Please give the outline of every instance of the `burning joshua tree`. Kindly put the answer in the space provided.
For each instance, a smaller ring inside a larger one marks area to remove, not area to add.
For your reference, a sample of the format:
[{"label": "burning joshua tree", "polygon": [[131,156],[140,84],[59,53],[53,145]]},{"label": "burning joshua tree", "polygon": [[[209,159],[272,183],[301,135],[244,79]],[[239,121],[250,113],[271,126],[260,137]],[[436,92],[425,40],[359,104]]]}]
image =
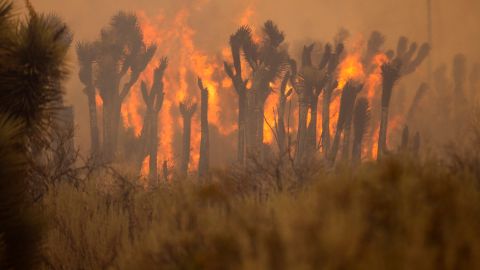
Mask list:
[{"label": "burning joshua tree", "polygon": [[160,64],[154,71],[154,81],[149,91],[146,81],[142,81],[141,88],[143,98],[146,105],[146,112],[144,120],[144,124],[140,139],[141,144],[139,161],[142,162],[147,155],[149,155],[149,178],[152,185],[156,184],[158,177],[157,152],[158,154],[158,119],[159,113],[163,105],[165,95],[163,79],[168,63],[167,58],[163,58],[160,63]]},{"label": "burning joshua tree", "polygon": [[[91,116],[92,149],[97,142],[96,135],[97,126],[93,106],[94,88],[98,89],[103,105],[103,157],[110,161],[114,159],[116,153],[120,119],[121,107],[123,102],[153,57],[156,51],[156,45],[146,45],[143,40],[143,34],[138,22],[136,15],[124,12],[120,12],[111,19],[110,26],[104,29],[99,40],[93,43],[81,43],[77,51],[81,65],[80,75],[87,91]],[[120,83],[128,76],[128,80],[124,84]],[[94,67],[90,66],[93,61]]]},{"label": "burning joshua tree", "polygon": [[191,123],[193,115],[196,111],[197,105],[195,102],[189,101],[184,101],[179,103],[179,109],[183,119],[183,127],[182,154],[181,159],[180,172],[183,176],[187,176],[188,172],[188,168],[190,160],[191,133]]},{"label": "burning joshua tree", "polygon": [[382,84],[381,116],[378,145],[377,158],[380,160],[387,149],[386,141],[388,124],[388,117],[391,97],[394,85],[402,77],[408,75],[414,72],[426,58],[430,51],[430,46],[425,42],[418,50],[418,45],[415,43],[409,44],[407,37],[401,37],[398,42],[396,54],[392,51],[386,52],[388,59],[394,59],[382,65]]},{"label": "burning joshua tree", "polygon": [[337,125],[336,131],[330,155],[329,160],[332,164],[335,162],[340,143],[342,132],[344,137],[344,151],[349,151],[349,141],[351,133],[351,125],[353,114],[354,107],[356,98],[358,93],[363,89],[363,85],[356,85],[351,81],[345,85],[342,94],[340,104],[340,110]]},{"label": "burning joshua tree", "polygon": [[[264,114],[265,103],[268,97],[272,92],[271,84],[281,75],[287,65],[288,55],[282,45],[285,39],[284,35],[272,21],[267,21],[264,25],[262,29],[263,36],[261,42],[255,41],[251,29],[247,26],[242,26],[230,39],[234,70],[229,62],[224,63],[226,73],[231,79],[239,97],[239,135],[238,146],[239,150],[238,159],[244,163],[244,153],[249,154],[259,153],[263,148]],[[251,76],[249,87],[247,85],[247,80],[243,78],[241,56],[240,56],[241,51],[250,69],[249,72]],[[244,150],[245,140],[246,145]]]}]

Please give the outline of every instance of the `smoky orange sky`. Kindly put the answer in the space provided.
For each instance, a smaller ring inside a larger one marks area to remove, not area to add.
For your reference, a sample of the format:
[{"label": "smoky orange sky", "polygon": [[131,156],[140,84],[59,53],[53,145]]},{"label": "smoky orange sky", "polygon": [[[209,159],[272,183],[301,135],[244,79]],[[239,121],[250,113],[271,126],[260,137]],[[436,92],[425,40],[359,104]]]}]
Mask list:
[{"label": "smoky orange sky", "polygon": [[[288,43],[293,44],[313,39],[330,42],[341,27],[346,28],[353,35],[367,37],[372,30],[378,30],[387,36],[387,47],[394,47],[400,35],[404,35],[415,41],[422,42],[427,41],[426,0],[255,0],[103,0],[30,0],[39,11],[55,13],[63,18],[73,30],[76,42],[83,40],[94,40],[98,35],[101,28],[107,25],[112,15],[121,10],[143,12],[149,17],[154,18],[160,15],[167,17],[172,16],[181,9],[188,8],[190,12],[189,22],[195,32],[195,40],[197,47],[208,53],[219,51],[227,44],[229,35],[234,32],[239,25],[240,17],[248,6],[253,10],[250,23],[257,25],[268,19],[273,19],[286,34]],[[440,63],[449,63],[456,52],[465,53],[469,58],[469,63],[480,61],[480,0],[432,0],[433,24],[433,62],[435,66]],[[67,102],[74,104],[79,132],[79,142],[88,141],[88,121],[86,97],[81,91],[82,87],[77,78],[76,59],[72,49],[70,60],[72,68],[72,76],[66,87],[67,93]],[[419,72],[426,73],[425,65]]]}]

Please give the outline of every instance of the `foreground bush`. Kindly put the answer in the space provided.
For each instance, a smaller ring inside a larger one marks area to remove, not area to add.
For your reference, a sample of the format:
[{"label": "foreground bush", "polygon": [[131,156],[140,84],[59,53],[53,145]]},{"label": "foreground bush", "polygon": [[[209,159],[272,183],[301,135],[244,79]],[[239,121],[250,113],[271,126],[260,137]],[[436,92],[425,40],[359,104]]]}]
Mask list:
[{"label": "foreground bush", "polygon": [[480,265],[480,195],[476,181],[465,173],[451,173],[436,165],[414,165],[407,162],[386,161],[381,164],[367,164],[356,170],[319,175],[295,191],[251,190],[232,192],[238,184],[226,177],[217,177],[213,183],[201,185],[186,182],[169,184],[149,193],[129,184],[120,188],[98,184],[108,182],[103,176],[98,176],[82,190],[66,184],[57,187],[44,201],[45,210],[52,215],[51,228],[45,248],[45,267],[49,269],[478,269]]}]

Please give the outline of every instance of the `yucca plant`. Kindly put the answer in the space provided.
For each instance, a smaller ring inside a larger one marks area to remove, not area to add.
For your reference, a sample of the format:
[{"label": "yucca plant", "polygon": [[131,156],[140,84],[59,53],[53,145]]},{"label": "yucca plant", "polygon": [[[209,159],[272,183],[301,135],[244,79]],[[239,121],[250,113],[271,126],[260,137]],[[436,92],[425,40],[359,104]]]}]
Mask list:
[{"label": "yucca plant", "polygon": [[16,20],[13,15],[13,5],[11,1],[0,0],[0,55],[2,59],[0,66],[0,214],[0,244],[1,248],[0,265],[1,269],[33,269],[38,266],[42,229],[40,218],[32,212],[31,199],[28,193],[31,187],[36,188],[27,177],[30,166],[29,160],[37,161],[38,156],[31,156],[33,148],[39,149],[51,140],[51,121],[62,106],[62,95],[61,84],[68,74],[65,58],[71,43],[72,37],[66,25],[57,16],[38,14],[28,0],[26,4],[29,13],[23,21]]},{"label": "yucca plant", "polygon": [[[7,37],[2,42],[1,54],[2,62],[0,73],[0,82],[2,82],[2,91],[0,91],[0,112],[18,120],[24,123],[26,138],[30,141],[29,146],[39,146],[50,136],[48,131],[52,118],[62,105],[62,93],[61,84],[68,74],[68,69],[65,59],[72,40],[68,27],[57,16],[38,14],[28,2],[29,12],[27,19],[16,24],[4,19],[2,27],[11,28],[1,30]],[[8,2],[3,1],[3,8],[9,8]],[[3,16],[12,16],[8,12]]]},{"label": "yucca plant", "polygon": [[204,86],[201,78],[198,78],[198,86],[200,90],[201,94],[201,108],[200,115],[201,129],[200,156],[199,160],[198,171],[199,177],[203,178],[208,176],[209,170],[209,143],[210,145],[209,138],[209,134],[208,111],[208,100],[209,96],[208,89]]},{"label": "yucca plant", "polygon": [[188,169],[190,160],[191,134],[191,124],[192,118],[195,112],[196,112],[197,104],[194,102],[188,100],[186,101],[180,102],[179,107],[180,112],[183,119],[183,139],[181,160],[180,167],[180,172],[182,176],[186,177],[188,173]]}]

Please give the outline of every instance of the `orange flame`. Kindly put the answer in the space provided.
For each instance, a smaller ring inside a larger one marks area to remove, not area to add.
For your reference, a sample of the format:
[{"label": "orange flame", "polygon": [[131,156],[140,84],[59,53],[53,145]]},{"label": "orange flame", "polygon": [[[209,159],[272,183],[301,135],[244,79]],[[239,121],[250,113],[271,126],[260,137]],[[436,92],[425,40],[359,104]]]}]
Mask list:
[{"label": "orange flame", "polygon": [[360,59],[360,54],[356,53],[347,56],[341,63],[339,68],[338,83],[338,88],[343,89],[346,84],[349,80],[363,81],[365,77],[365,73],[363,65]]}]

